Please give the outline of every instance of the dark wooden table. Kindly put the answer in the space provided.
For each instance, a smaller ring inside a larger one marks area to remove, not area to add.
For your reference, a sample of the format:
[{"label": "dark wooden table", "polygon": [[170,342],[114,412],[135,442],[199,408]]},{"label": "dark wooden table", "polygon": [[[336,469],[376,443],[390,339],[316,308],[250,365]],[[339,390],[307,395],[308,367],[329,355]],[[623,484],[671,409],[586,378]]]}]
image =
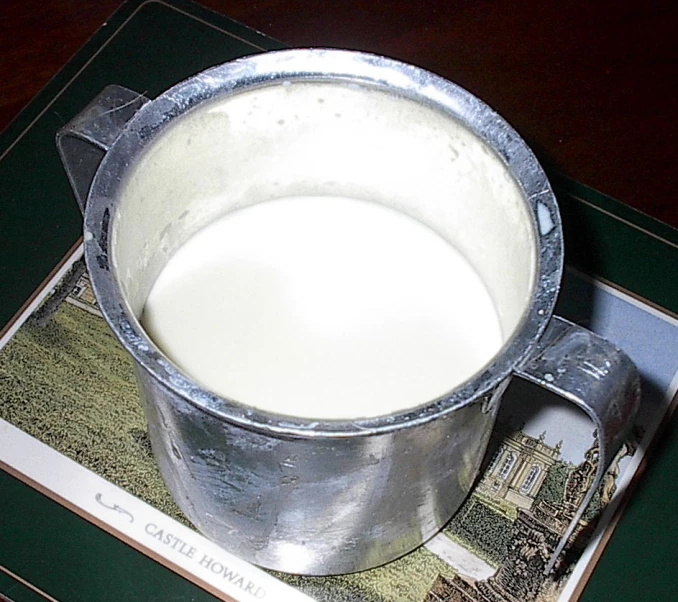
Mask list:
[{"label": "dark wooden table", "polygon": [[[524,136],[545,164],[670,224],[678,227],[678,205],[674,189],[678,127],[676,115],[678,12],[671,0],[628,2],[621,0],[571,0],[557,3],[528,0],[452,0],[320,2],[316,0],[200,0],[202,4],[293,46],[338,46],[385,54],[425,67],[464,86],[494,107]],[[0,131],[20,110],[119,6],[121,0],[5,0],[0,11]]]}]

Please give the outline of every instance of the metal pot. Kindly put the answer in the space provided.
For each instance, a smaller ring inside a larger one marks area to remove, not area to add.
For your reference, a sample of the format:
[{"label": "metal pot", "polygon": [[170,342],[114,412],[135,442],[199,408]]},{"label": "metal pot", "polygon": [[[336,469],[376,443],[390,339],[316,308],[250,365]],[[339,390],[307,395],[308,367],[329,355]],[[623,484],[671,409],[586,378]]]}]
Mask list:
[{"label": "metal pot", "polygon": [[[110,86],[58,134],[58,145],[73,188],[84,211],[84,246],[93,287],[105,318],[134,361],[154,452],[167,486],[188,518],[206,535],[254,564],[288,572],[315,575],[355,572],[379,565],[409,552],[436,533],[453,515],[469,492],[481,464],[503,392],[514,375],[533,381],[575,403],[590,415],[599,433],[600,459],[595,482],[580,511],[586,506],[634,417],[639,402],[638,377],[629,359],[605,340],[552,314],[562,275],[563,247],[560,216],[546,176],[526,144],[500,116],[465,90],[429,72],[386,58],[348,51],[315,49],[273,52],[240,59],[202,72],[150,101],[124,88]],[[172,252],[198,229],[228,211],[291,193],[355,196],[391,206],[422,221],[453,243],[479,271],[496,303],[506,338],[505,346],[479,373],[435,399],[413,399],[411,409],[395,414],[350,420],[321,420],[265,412],[211,392],[187,377],[159,350],[140,325],[139,318],[151,286]],[[233,101],[255,112],[238,125],[213,109]],[[452,185],[465,188],[467,201],[451,201],[445,193]],[[332,161],[309,168],[306,159],[322,152],[332,153]],[[227,202],[206,202],[214,191],[227,192]],[[300,149],[299,140],[313,140],[312,151]],[[554,554],[551,566],[570,535],[570,529]],[[331,124],[340,115],[346,129]],[[285,158],[285,170],[275,168]]]}]

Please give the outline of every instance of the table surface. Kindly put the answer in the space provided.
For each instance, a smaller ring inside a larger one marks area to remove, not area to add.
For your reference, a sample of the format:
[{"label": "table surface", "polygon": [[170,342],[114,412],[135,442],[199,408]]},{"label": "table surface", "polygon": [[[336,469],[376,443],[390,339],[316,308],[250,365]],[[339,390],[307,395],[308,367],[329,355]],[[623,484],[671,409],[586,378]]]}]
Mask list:
[{"label": "table surface", "polygon": [[[678,228],[678,207],[675,196],[675,142],[678,137],[678,121],[675,117],[678,13],[672,0],[637,2],[574,0],[557,3],[528,0],[418,0],[318,2],[314,0],[261,0],[253,3],[236,0],[200,0],[201,5],[231,17],[289,45],[345,47],[387,55],[427,68],[465,87],[499,111],[527,140],[544,164]],[[121,4],[120,0],[5,0],[0,20],[0,131],[13,118]]]}]

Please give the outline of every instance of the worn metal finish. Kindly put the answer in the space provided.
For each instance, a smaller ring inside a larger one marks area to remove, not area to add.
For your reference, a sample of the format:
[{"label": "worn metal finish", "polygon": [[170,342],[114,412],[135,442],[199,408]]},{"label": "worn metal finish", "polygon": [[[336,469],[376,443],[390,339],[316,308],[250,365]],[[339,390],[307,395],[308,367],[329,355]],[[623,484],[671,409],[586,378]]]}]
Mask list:
[{"label": "worn metal finish", "polygon": [[483,457],[496,412],[483,414],[474,403],[433,421],[410,428],[363,436],[341,436],[290,437],[257,430],[247,430],[226,420],[218,420],[186,400],[175,396],[155,379],[139,371],[139,379],[151,440],[165,481],[182,509],[197,527],[212,538],[256,564],[301,574],[347,573],[363,570],[407,553],[440,530],[468,494]]},{"label": "worn metal finish", "polygon": [[120,135],[130,120],[148,100],[142,95],[118,85],[109,85],[80,113],[57,133],[56,142],[60,156],[80,208],[84,212],[87,198],[92,181],[101,161],[111,146]]},{"label": "worn metal finish", "polygon": [[[401,556],[429,538],[451,517],[469,491],[480,465],[503,391],[514,372],[553,389],[585,408],[595,421],[607,447],[605,459],[610,457],[637,410],[637,381],[630,362],[609,358],[616,369],[586,374],[584,354],[555,383],[545,375],[557,375],[559,362],[570,362],[566,342],[581,336],[576,331],[560,333],[561,322],[553,322],[545,339],[541,337],[550,322],[561,279],[563,256],[562,232],[556,202],[543,170],[521,138],[501,117],[465,90],[424,70],[382,57],[345,51],[313,49],[275,52],[241,59],[206,71],[172,88],[140,109],[109,148],[93,180],[85,213],[85,251],[95,293],[107,321],[135,361],[154,451],[167,485],[185,514],[207,535],[248,560],[270,568],[304,574],[333,574],[364,570]],[[537,276],[519,326],[493,361],[481,373],[437,399],[399,414],[349,421],[322,421],[271,414],[213,394],[188,379],[156,348],[143,331],[116,274],[113,230],[120,191],[128,172],[147,148],[172,122],[204,102],[262,86],[296,82],[344,82],[381,90],[430,106],[467,127],[492,150],[521,189],[534,234]],[[75,191],[88,187],[90,182],[78,182]],[[595,400],[589,403],[587,395],[595,391]]]},{"label": "worn metal finish", "polygon": [[529,360],[516,369],[516,374],[557,394],[578,406],[587,413],[596,427],[598,447],[597,467],[593,482],[545,569],[548,574],[574,531],[586,508],[601,484],[605,471],[622,444],[640,402],[640,383],[638,373],[628,356],[609,342],[595,334],[562,318],[554,316]]}]

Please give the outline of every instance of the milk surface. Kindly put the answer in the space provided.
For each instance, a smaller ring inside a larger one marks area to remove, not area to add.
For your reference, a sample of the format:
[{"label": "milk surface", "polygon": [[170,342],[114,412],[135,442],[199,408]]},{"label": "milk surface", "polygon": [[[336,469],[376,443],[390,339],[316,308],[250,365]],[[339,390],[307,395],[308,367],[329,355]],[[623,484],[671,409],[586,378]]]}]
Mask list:
[{"label": "milk surface", "polygon": [[231,212],[193,235],[170,259],[153,286],[140,321],[160,349],[190,377],[217,394],[263,410],[293,416],[324,419],[350,419],[378,416],[419,406],[454,388],[485,366],[502,346],[503,338],[494,304],[478,274],[458,251],[428,227],[403,214],[376,203],[340,197],[305,196],[276,199]]}]

